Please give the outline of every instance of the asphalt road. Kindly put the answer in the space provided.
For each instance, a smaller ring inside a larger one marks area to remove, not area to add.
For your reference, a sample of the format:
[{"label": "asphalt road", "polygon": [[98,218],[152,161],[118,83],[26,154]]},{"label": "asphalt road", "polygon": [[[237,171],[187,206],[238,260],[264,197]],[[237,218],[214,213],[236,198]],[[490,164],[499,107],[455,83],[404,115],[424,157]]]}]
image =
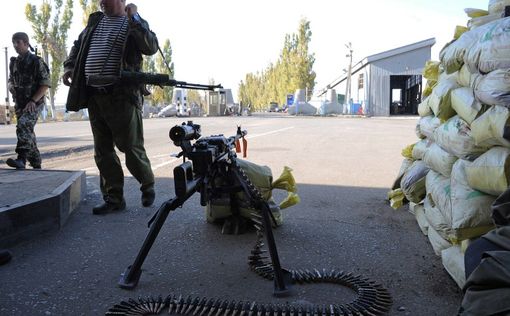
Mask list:
[{"label": "asphalt road", "polygon": [[[273,284],[256,276],[248,267],[247,258],[255,239],[254,232],[238,236],[221,235],[219,226],[207,224],[197,194],[181,208],[171,213],[146,261],[139,286],[131,292],[116,287],[120,273],[132,262],[148,231],[147,222],[162,203],[173,196],[172,170],[180,161],[170,156],[179,151],[168,138],[169,128],[185,119],[179,118],[144,120],[146,149],[156,176],[157,198],[153,207],[142,208],[137,183],[126,170],[125,194],[128,206],[126,211],[102,216],[92,216],[91,208],[102,201],[98,188],[98,173],[93,160],[92,138],[88,122],[40,123],[36,129],[40,149],[43,154],[43,169],[85,170],[87,174],[87,196],[65,226],[59,232],[47,234],[11,249],[14,255],[13,262],[0,268],[0,315],[99,315],[123,299],[150,296],[177,294],[250,301],[279,302],[347,303],[355,296],[349,289],[326,284],[295,286],[293,295],[282,300],[272,296]],[[260,116],[217,118],[195,118],[194,122],[202,125],[203,135],[220,134],[233,135],[238,124],[248,131],[248,160],[270,166],[276,179],[285,166],[291,167],[298,184],[301,203],[284,211],[284,225],[274,231],[282,265],[291,269],[335,268],[361,274],[385,286],[391,292],[394,302],[390,315],[452,315],[456,313],[462,294],[443,268],[440,259],[435,256],[426,236],[422,235],[413,216],[405,208],[395,211],[388,206],[385,197],[402,163],[401,148],[418,140],[414,133],[417,118],[388,118],[290,117],[277,114]],[[16,142],[14,126],[1,125],[0,130],[0,161],[11,156]],[[283,193],[275,191],[277,201],[284,197]]]}]

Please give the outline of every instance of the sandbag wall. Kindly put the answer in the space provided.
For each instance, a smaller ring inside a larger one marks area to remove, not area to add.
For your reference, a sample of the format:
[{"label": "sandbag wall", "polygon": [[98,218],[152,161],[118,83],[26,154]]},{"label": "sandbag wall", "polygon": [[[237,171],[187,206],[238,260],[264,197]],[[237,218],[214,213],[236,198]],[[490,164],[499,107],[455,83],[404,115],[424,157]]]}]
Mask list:
[{"label": "sandbag wall", "polygon": [[464,283],[464,251],[469,241],[482,235],[494,228],[491,216],[491,203],[509,187],[510,174],[510,17],[504,17],[505,6],[510,6],[510,0],[497,1],[491,0],[487,10],[465,9],[469,17],[468,27],[457,27],[453,41],[447,44],[440,53],[440,62],[427,62],[423,75],[428,81],[423,93],[425,97],[419,107],[420,120],[415,128],[419,141],[405,149],[403,153],[406,158],[399,173],[400,187],[406,199],[412,202],[410,209],[415,215],[422,231],[427,235],[436,254],[441,256],[446,269],[461,288]]}]

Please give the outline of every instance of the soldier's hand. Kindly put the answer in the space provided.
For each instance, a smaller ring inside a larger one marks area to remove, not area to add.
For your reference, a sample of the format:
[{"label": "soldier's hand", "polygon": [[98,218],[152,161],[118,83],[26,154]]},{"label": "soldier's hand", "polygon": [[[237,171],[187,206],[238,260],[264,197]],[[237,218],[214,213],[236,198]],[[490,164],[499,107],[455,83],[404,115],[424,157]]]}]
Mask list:
[{"label": "soldier's hand", "polygon": [[67,86],[71,86],[71,83],[72,71],[67,71],[63,74],[62,78],[63,84]]},{"label": "soldier's hand", "polygon": [[36,103],[32,100],[30,100],[26,105],[23,111],[26,112],[30,112],[28,113],[35,112],[37,107]]},{"label": "soldier's hand", "polygon": [[137,6],[135,4],[131,3],[127,5],[126,5],[125,9],[128,16],[129,20],[132,20],[133,16],[137,13]]}]

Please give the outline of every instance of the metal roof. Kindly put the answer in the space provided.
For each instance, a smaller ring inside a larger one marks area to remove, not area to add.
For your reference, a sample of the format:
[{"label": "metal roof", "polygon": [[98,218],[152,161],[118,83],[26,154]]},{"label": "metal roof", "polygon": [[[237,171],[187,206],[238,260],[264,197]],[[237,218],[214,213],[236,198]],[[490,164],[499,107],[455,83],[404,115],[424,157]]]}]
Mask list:
[{"label": "metal roof", "polygon": [[[380,60],[388,58],[405,53],[427,47],[433,46],[436,42],[436,38],[431,38],[424,40],[386,51],[372,55],[366,57],[357,63],[353,65],[351,75],[355,74],[362,69],[367,65]],[[319,91],[318,97],[322,95],[326,92],[328,88],[332,88],[336,86],[347,79],[347,74],[344,74],[339,77],[331,82],[328,86]]]}]

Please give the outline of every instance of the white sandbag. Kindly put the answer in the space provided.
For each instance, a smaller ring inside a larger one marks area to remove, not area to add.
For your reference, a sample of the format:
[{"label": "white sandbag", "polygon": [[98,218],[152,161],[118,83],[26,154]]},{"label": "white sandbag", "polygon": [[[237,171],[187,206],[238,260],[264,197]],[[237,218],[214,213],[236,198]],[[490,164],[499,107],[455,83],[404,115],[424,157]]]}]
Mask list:
[{"label": "white sandbag", "polygon": [[427,175],[426,180],[427,202],[425,205],[429,205],[433,208],[440,212],[441,216],[435,218],[429,217],[437,215],[433,213],[427,214],[428,210],[426,210],[426,215],[429,222],[446,240],[451,235],[452,217],[452,211],[451,198],[450,194],[451,190],[450,178],[441,175],[431,170]]},{"label": "white sandbag", "polygon": [[473,138],[478,146],[486,147],[499,146],[510,147],[510,140],[506,138],[510,137],[510,121],[509,123],[510,115],[510,111],[508,108],[499,106],[493,106],[472,122],[471,126]]},{"label": "white sandbag", "polygon": [[415,160],[423,160],[424,155],[428,148],[433,142],[425,138],[416,143],[413,148],[412,153],[412,158]]},{"label": "white sandbag", "polygon": [[425,215],[425,212],[423,204],[417,204],[415,208],[414,207],[415,217],[416,219],[419,227],[423,234],[426,235],[428,234],[429,223]]},{"label": "white sandbag", "polygon": [[434,251],[437,256],[441,256],[442,249],[443,250],[452,247],[453,245],[449,242],[440,236],[436,230],[432,227],[429,227],[427,236],[432,247]]},{"label": "white sandbag", "polygon": [[444,69],[449,74],[453,73],[457,71],[461,68],[464,63],[464,56],[469,49],[474,45],[478,38],[477,30],[473,30],[468,32],[463,33],[458,39],[451,42],[446,45],[440,52],[440,59]]},{"label": "white sandbag", "polygon": [[509,185],[510,173],[510,149],[497,146],[499,147],[494,147],[479,157],[472,163],[465,166],[468,185],[472,188],[491,195],[497,196],[506,191]]},{"label": "white sandbag", "polygon": [[418,112],[419,116],[424,117],[432,115],[433,113],[430,107],[429,102],[430,101],[429,97],[425,98],[418,106]]},{"label": "white sandbag", "polygon": [[489,14],[503,14],[506,6],[510,6],[510,0],[489,0],[488,9]]},{"label": "white sandbag", "polygon": [[473,92],[471,88],[466,87],[462,87],[456,89],[451,92],[451,103],[454,110],[466,123],[470,124],[482,113],[485,108],[480,102],[476,101]]},{"label": "white sandbag", "polygon": [[428,104],[435,116],[439,118],[443,122],[455,115],[455,111],[453,109],[451,105],[451,91],[459,87],[456,78],[456,73],[454,75],[442,78],[438,82],[437,86],[433,89],[432,94],[427,98],[429,99]]},{"label": "white sandbag", "polygon": [[423,160],[431,169],[441,174],[446,177],[449,177],[451,173],[452,167],[455,162],[458,158],[454,155],[447,152],[440,147],[440,146],[433,142],[428,148],[424,155]]},{"label": "white sandbag", "polygon": [[449,240],[455,242],[480,236],[495,228],[491,216],[492,213],[491,206],[496,197],[471,188],[468,184],[465,168],[472,163],[471,162],[459,159],[453,166],[451,177],[451,195],[452,217],[452,236]]},{"label": "white sandbag", "polygon": [[479,156],[486,151],[487,151],[488,147],[477,146],[471,132],[471,130],[468,124],[458,116],[454,116],[446,122],[438,127],[434,132],[434,141],[443,149],[449,153],[463,159],[472,160]]},{"label": "white sandbag", "polygon": [[401,180],[401,188],[406,198],[411,202],[418,203],[422,201],[426,194],[425,183],[425,178],[430,169],[423,161],[417,160],[411,165],[404,174]]},{"label": "white sandbag", "polygon": [[469,66],[471,71],[478,69],[479,72],[485,74],[498,69],[506,69],[510,68],[510,18],[502,18],[484,25],[469,32],[465,33],[466,34],[473,32],[477,33],[477,42],[472,46],[464,57],[464,62]]},{"label": "white sandbag", "polygon": [[472,83],[473,91],[476,98],[482,103],[490,105],[498,105],[508,107],[510,107],[510,69],[497,69],[485,75],[476,76]]},{"label": "white sandbag", "polygon": [[418,123],[421,134],[425,135],[428,139],[433,140],[433,137],[435,129],[441,125],[441,123],[440,119],[432,115],[428,116],[426,116],[419,119]]},{"label": "white sandbag", "polygon": [[449,274],[456,283],[462,289],[466,282],[465,273],[464,254],[461,250],[459,245],[442,250],[441,253],[442,263],[444,267]]}]

